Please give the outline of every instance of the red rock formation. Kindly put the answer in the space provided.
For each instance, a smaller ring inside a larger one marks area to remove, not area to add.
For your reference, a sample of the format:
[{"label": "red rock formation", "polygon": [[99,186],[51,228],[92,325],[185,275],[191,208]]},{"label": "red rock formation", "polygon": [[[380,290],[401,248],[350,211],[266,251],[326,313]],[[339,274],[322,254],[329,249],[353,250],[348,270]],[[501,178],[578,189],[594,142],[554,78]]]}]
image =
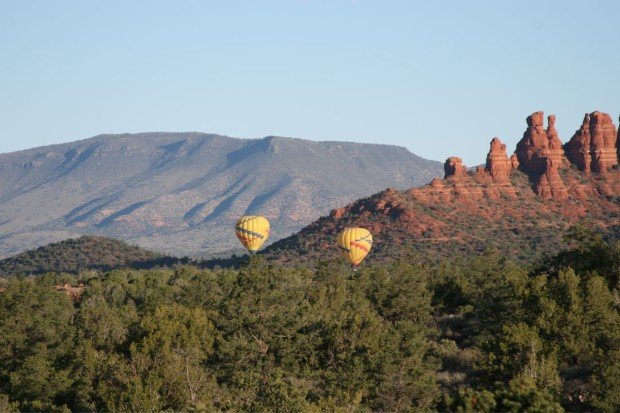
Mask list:
[{"label": "red rock formation", "polygon": [[462,159],[457,157],[450,157],[445,161],[444,166],[444,170],[445,174],[444,179],[453,176],[459,177],[467,174],[467,170],[466,166],[462,164]]},{"label": "red rock formation", "polygon": [[566,200],[569,196],[568,191],[559,174],[558,169],[560,165],[556,163],[556,161],[551,158],[546,158],[546,163],[545,172],[540,177],[536,187],[536,192],[542,199]]},{"label": "red rock formation", "polygon": [[506,151],[506,145],[501,142],[496,136],[490,143],[490,150],[487,156],[485,169],[491,176],[495,180],[499,182],[505,182],[509,180],[510,171],[512,170],[512,162],[508,157]]},{"label": "red rock formation", "polygon": [[[317,251],[313,257],[323,259],[326,251],[338,252],[332,247],[333,234],[345,226],[362,226],[372,231],[377,247],[369,259],[381,255],[391,258],[394,245],[403,244],[412,249],[447,256],[469,250],[478,254],[482,245],[502,238],[506,256],[520,256],[519,245],[525,234],[530,241],[535,238],[537,250],[558,245],[566,228],[586,217],[599,228],[613,228],[619,226],[620,206],[616,199],[620,194],[620,168],[614,168],[603,174],[585,174],[573,168],[564,168],[567,162],[565,156],[559,152],[561,144],[554,126],[555,118],[550,116],[547,130],[542,129],[542,112],[537,112],[528,118],[528,128],[517,152],[508,159],[505,147],[497,137],[491,141],[486,165],[477,167],[475,174],[467,173],[460,158],[454,157],[448,159],[445,164],[446,179],[435,178],[429,185],[401,192],[390,189],[332,212],[331,216],[317,221],[302,231],[303,237],[292,238],[299,246],[300,256],[307,260],[310,251]],[[579,135],[588,139],[586,147],[595,146],[594,152],[586,151],[592,164],[610,165],[610,149],[620,145],[618,133],[609,120],[600,114],[588,115]],[[280,259],[288,261],[293,252],[290,241],[281,250]],[[610,130],[615,133],[615,140],[609,141]],[[517,168],[528,173],[510,173]],[[378,248],[387,245],[391,248]]]},{"label": "red rock formation", "polygon": [[[427,186],[420,188],[413,188],[406,192],[419,202],[437,205],[450,205],[455,202],[464,205],[475,205],[480,202],[495,201],[524,198],[524,187],[528,181],[516,175],[511,180],[511,170],[521,169],[529,176],[529,191],[532,197],[564,202],[570,198],[586,202],[591,197],[612,195],[620,193],[620,170],[605,177],[586,177],[573,170],[567,169],[560,175],[560,169],[568,164],[555,125],[555,116],[549,115],[547,130],[543,129],[543,112],[536,112],[527,118],[528,127],[514,154],[508,157],[506,147],[498,138],[492,138],[485,165],[477,166],[475,174],[469,174],[461,159],[457,157],[448,158],[444,165],[445,175],[444,179],[435,179]],[[616,130],[608,115],[595,111],[592,115],[588,115],[572,144],[595,148],[584,153],[591,159],[588,164],[612,166],[618,163],[616,145],[620,145]],[[375,203],[363,203],[354,213],[366,216],[379,212],[384,215],[394,218],[406,213],[396,190],[389,189],[384,192],[382,200]],[[347,210],[342,208],[331,212],[332,218],[339,219],[346,216]],[[580,213],[586,213],[581,208]]]},{"label": "red rock formation", "polygon": [[520,169],[529,174],[540,174],[544,173],[547,166],[547,158],[551,158],[558,167],[563,165],[565,159],[561,141],[555,128],[555,116],[551,114],[548,118],[548,129],[544,131],[543,123],[544,112],[540,111],[534,113],[527,118],[528,127],[521,140],[517,145],[516,153],[519,163]]},{"label": "red rock formation", "polygon": [[542,151],[548,148],[548,139],[546,133],[543,128],[543,111],[538,111],[527,117],[528,128],[524,133],[523,137],[517,144],[516,153],[519,161],[520,167],[525,173],[536,172],[543,173],[546,162],[543,158]]},{"label": "red rock formation", "polygon": [[548,126],[546,132],[549,144],[549,148],[545,155],[550,159],[559,167],[563,166],[566,162],[566,158],[564,152],[563,146],[557,131],[555,127],[555,115],[549,115],[547,119],[548,119]]},{"label": "red rock formation", "polygon": [[581,127],[574,135],[566,145],[566,153],[570,162],[576,166],[579,170],[589,172],[591,163],[590,144],[591,140],[589,127],[590,123],[590,114],[585,114]]},{"label": "red rock formation", "polygon": [[576,165],[579,170],[586,172],[604,173],[610,168],[618,164],[618,147],[617,149],[618,132],[609,114],[596,111],[590,114],[586,114],[580,128],[566,145],[566,152],[567,156],[572,163]]},{"label": "red rock formation", "polygon": [[590,119],[593,125],[590,129],[591,139],[592,162],[591,167],[592,171],[597,172],[606,172],[608,169],[618,165],[617,150],[617,130],[609,114],[603,113],[598,111],[591,114]]},{"label": "red rock formation", "polygon": [[447,181],[435,177],[427,187],[423,188],[413,188],[409,190],[409,193],[420,199],[424,199],[428,202],[433,202],[439,204],[445,204],[450,202],[454,196],[452,186],[446,186]]}]

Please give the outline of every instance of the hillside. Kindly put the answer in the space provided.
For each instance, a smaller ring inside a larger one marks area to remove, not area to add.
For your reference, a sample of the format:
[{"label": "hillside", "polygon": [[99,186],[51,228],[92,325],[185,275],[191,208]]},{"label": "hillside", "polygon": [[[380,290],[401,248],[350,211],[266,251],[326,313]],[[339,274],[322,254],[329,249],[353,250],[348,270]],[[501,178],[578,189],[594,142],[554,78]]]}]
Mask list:
[{"label": "hillside", "polygon": [[36,249],[24,252],[0,261],[0,276],[31,275],[41,274],[47,272],[63,272],[76,274],[82,271],[91,269],[107,271],[109,270],[128,267],[138,269],[144,269],[159,266],[168,266],[180,261],[177,259],[159,254],[112,239],[96,236],[83,236],[77,239],[69,239],[61,242],[49,244]]},{"label": "hillside", "polygon": [[466,261],[447,260],[431,265],[406,259],[382,265],[365,265],[356,273],[339,261],[324,262],[311,270],[299,266],[271,265],[258,255],[251,258],[238,270],[202,270],[188,265],[173,269],[127,270],[113,273],[49,274],[43,277],[14,277],[0,280],[0,411],[143,412],[147,411],[300,412],[368,411],[373,412],[618,412],[620,407],[620,315],[618,311],[620,250],[586,229],[575,235],[580,242],[539,266],[519,265],[496,254],[483,254]]},{"label": "hillside", "polygon": [[335,210],[311,224],[298,233],[271,245],[265,252],[268,259],[292,262],[338,256],[335,246],[337,232],[348,226],[363,226],[373,233],[375,244],[367,262],[380,261],[415,252],[425,259],[454,258],[477,254],[490,247],[503,255],[523,262],[531,262],[545,254],[555,253],[565,246],[566,229],[579,222],[595,227],[612,239],[617,238],[620,226],[620,172],[618,168],[617,131],[609,115],[599,112],[586,115],[582,125],[566,145],[562,145],[554,126],[555,116],[549,116],[547,129],[543,129],[543,112],[536,112],[527,118],[528,126],[514,154],[509,158],[505,147],[498,138],[492,139],[486,165],[469,171],[456,156],[445,161],[445,179],[436,179],[426,186],[403,191],[389,189]]},{"label": "hillside", "polygon": [[249,140],[202,133],[146,133],[142,134],[103,135],[81,141],[32,149],[0,155],[0,256],[6,256],[49,243],[85,234],[96,234],[125,240],[147,248],[177,255],[198,255],[219,253],[240,248],[231,227],[237,218],[246,213],[262,213],[272,222],[272,240],[291,234],[326,213],[332,208],[391,186],[403,189],[423,184],[441,173],[441,164],[418,157],[402,147],[340,142],[316,142],[290,138],[270,137]]}]

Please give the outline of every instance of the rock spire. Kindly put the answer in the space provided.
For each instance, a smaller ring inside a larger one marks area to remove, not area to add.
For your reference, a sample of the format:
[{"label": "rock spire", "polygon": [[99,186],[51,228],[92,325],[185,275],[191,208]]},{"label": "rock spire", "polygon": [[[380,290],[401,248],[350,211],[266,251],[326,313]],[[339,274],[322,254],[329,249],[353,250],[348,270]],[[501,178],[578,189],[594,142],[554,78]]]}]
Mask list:
[{"label": "rock spire", "polygon": [[582,125],[566,145],[566,153],[569,160],[580,170],[586,172],[604,173],[610,168],[618,165],[618,149],[617,144],[618,136],[618,132],[609,114],[596,111],[585,115]]},{"label": "rock spire", "polygon": [[463,163],[461,158],[457,157],[450,157],[445,161],[444,166],[444,170],[445,174],[444,179],[454,176],[459,177],[467,174],[467,167]]},{"label": "rock spire", "polygon": [[562,144],[555,127],[555,115],[548,116],[548,127],[545,131],[543,124],[544,112],[538,111],[527,117],[527,128],[518,144],[515,152],[519,162],[520,169],[526,173],[531,174],[540,174],[544,173],[547,167],[547,158],[552,159],[554,164],[560,166],[564,164],[565,158]]},{"label": "rock spire", "polygon": [[486,159],[485,171],[489,173],[494,180],[500,182],[509,180],[509,176],[514,164],[513,160],[507,156],[506,145],[501,142],[499,138],[495,137],[490,141],[490,149]]}]

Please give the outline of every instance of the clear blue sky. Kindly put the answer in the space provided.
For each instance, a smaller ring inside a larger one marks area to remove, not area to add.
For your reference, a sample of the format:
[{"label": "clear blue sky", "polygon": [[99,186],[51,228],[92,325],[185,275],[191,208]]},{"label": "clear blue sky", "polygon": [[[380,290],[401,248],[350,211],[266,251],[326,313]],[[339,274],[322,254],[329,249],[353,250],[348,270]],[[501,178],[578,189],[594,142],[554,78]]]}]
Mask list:
[{"label": "clear blue sky", "polygon": [[498,135],[512,150],[525,129],[525,116],[538,109],[556,114],[561,140],[566,141],[579,126],[584,113],[598,109],[611,113],[616,124],[620,110],[620,1],[300,1],[59,1],[0,0],[0,152],[80,139],[103,133],[155,131],[204,131],[249,138],[278,135],[320,140],[348,140],[402,145],[423,156],[439,160],[458,154],[470,165],[483,162],[491,138]]}]

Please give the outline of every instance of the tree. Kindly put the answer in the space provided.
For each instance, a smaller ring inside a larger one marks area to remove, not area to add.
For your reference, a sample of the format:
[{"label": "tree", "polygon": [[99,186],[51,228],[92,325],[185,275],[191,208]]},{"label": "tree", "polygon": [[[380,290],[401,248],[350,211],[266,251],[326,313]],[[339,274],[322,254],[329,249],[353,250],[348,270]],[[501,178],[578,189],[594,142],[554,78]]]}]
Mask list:
[{"label": "tree", "polygon": [[111,361],[105,374],[111,374],[112,378],[103,377],[105,383],[99,391],[106,395],[107,410],[134,410],[146,411],[172,409],[177,410],[185,410],[198,407],[209,407],[212,403],[213,379],[208,373],[205,367],[207,360],[212,353],[215,334],[214,328],[203,309],[193,309],[174,304],[159,307],[144,317],[140,323],[138,338],[130,345],[128,361],[116,358]]},{"label": "tree", "polygon": [[71,384],[71,355],[75,330],[72,323],[75,310],[69,297],[31,279],[15,279],[10,281],[0,298],[0,392],[9,395],[11,401],[16,402],[20,410],[53,410],[68,403],[67,397]]}]

